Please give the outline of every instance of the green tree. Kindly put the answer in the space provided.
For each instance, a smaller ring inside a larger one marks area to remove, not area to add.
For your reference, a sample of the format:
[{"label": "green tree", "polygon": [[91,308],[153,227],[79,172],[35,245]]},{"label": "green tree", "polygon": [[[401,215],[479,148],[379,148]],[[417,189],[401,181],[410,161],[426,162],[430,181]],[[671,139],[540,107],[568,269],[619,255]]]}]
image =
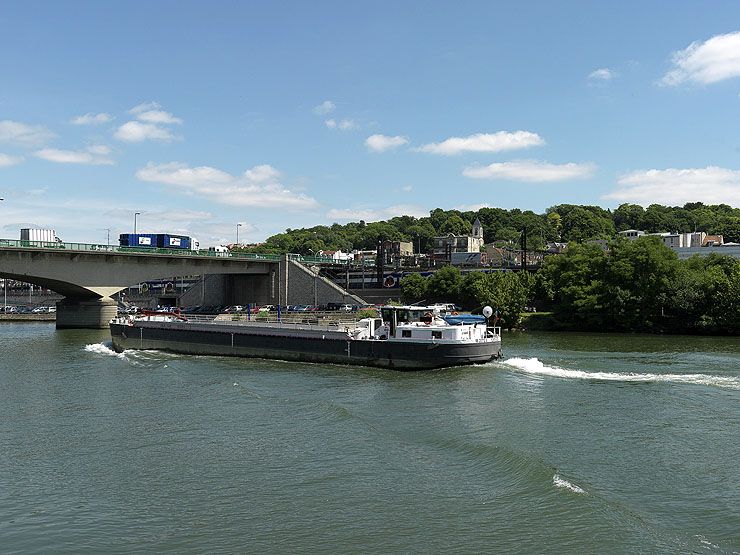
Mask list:
[{"label": "green tree", "polygon": [[426,299],[428,294],[428,286],[427,279],[416,273],[401,278],[400,285],[404,302],[414,303]]},{"label": "green tree", "polygon": [[458,268],[451,266],[445,266],[437,271],[427,279],[427,293],[431,300],[445,302],[455,302],[459,299],[462,280],[461,272]]},{"label": "green tree", "polygon": [[471,231],[471,225],[460,216],[456,214],[453,214],[445,220],[439,229],[439,233],[443,235],[446,234],[451,233],[455,235],[468,235]]}]

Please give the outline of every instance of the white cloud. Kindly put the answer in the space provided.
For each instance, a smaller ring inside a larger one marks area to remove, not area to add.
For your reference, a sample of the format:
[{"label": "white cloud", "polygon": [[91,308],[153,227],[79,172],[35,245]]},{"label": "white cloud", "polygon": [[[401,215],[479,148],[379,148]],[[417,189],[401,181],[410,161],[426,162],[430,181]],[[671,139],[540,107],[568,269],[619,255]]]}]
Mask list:
[{"label": "white cloud", "polygon": [[483,208],[491,208],[490,204],[483,203],[479,204],[460,205],[453,208],[462,212],[468,212],[466,211],[476,212]]},{"label": "white cloud", "polygon": [[549,182],[587,178],[594,174],[596,167],[593,163],[578,164],[574,163],[560,164],[553,164],[532,160],[517,160],[509,162],[495,163],[485,166],[477,166],[464,168],[463,175],[467,177],[478,179],[498,179],[531,182]]},{"label": "white cloud", "polygon": [[400,147],[408,143],[408,138],[401,136],[388,136],[380,134],[375,134],[368,137],[365,142],[366,145],[369,150],[375,152],[382,152]]},{"label": "white cloud", "polygon": [[0,143],[5,143],[28,147],[34,147],[42,145],[56,136],[56,135],[41,125],[30,125],[9,120],[2,120],[0,123]]},{"label": "white cloud", "polygon": [[158,110],[162,107],[159,103],[152,101],[149,102],[141,103],[135,106],[128,111],[128,113],[136,115],[147,111]]},{"label": "white cloud", "polygon": [[119,140],[125,142],[140,142],[148,140],[153,140],[165,142],[170,142],[176,138],[170,130],[155,124],[136,121],[129,121],[119,127],[113,136]]},{"label": "white cloud", "polygon": [[314,114],[321,115],[327,115],[335,110],[336,106],[333,101],[327,100],[319,105],[313,108]]},{"label": "white cloud", "polygon": [[617,76],[616,72],[608,68],[602,68],[595,70],[588,75],[588,79],[594,81],[609,81],[613,79]]},{"label": "white cloud", "polygon": [[410,192],[413,190],[413,186],[411,185],[406,185],[402,187],[402,191],[406,192]]},{"label": "white cloud", "polygon": [[167,184],[183,190],[188,193],[207,198],[215,202],[233,206],[278,207],[296,210],[308,209],[317,206],[316,200],[304,194],[299,194],[286,188],[279,180],[281,172],[269,165],[261,165],[253,167],[240,176],[235,176],[219,169],[207,166],[191,167],[180,163],[156,164],[149,162],[146,167],[137,171],[136,176],[139,180]]},{"label": "white cloud", "polygon": [[625,202],[631,202],[643,205],[655,203],[669,205],[682,205],[686,203],[699,201],[709,204],[728,204],[732,206],[740,206],[740,171],[713,166],[702,168],[679,169],[671,168],[661,170],[655,169],[631,172],[620,176],[617,182],[619,186],[603,198]]},{"label": "white cloud", "polygon": [[168,112],[160,110],[149,110],[137,114],[137,119],[144,122],[159,124],[182,124],[182,119],[176,117]]},{"label": "white cloud", "polygon": [[42,149],[34,152],[34,156],[49,161],[57,163],[93,165],[112,165],[116,163],[108,156],[111,152],[110,148],[104,145],[94,145],[82,150],[65,150],[49,148]]},{"label": "white cloud", "polygon": [[419,218],[424,217],[429,215],[429,211],[417,205],[396,205],[385,208],[376,209],[370,208],[355,208],[333,209],[329,210],[326,217],[334,221],[356,221],[363,220],[367,222],[374,221],[385,220],[397,216],[407,215]]},{"label": "white cloud", "polygon": [[162,110],[160,105],[155,102],[146,102],[130,108],[129,113],[134,115],[138,121],[129,121],[120,126],[113,136],[120,141],[129,142],[142,142],[148,140],[170,142],[177,138],[166,125],[182,124],[182,119],[176,117],[169,112]]},{"label": "white cloud", "polygon": [[13,156],[1,153],[0,154],[0,168],[12,166],[21,163],[25,158],[18,156]]},{"label": "white cloud", "polygon": [[112,121],[112,116],[106,113],[87,113],[80,116],[73,117],[69,122],[75,125],[98,125]]},{"label": "white cloud", "polygon": [[490,134],[479,133],[465,137],[451,137],[439,143],[429,143],[413,150],[417,151],[443,155],[454,155],[463,152],[488,152],[492,153],[526,148],[542,145],[546,143],[538,134],[520,130],[513,132],[500,131]]},{"label": "white cloud", "polygon": [[339,121],[333,119],[329,119],[324,122],[326,126],[331,129],[347,130],[351,130],[359,128],[359,126],[354,120],[348,119],[343,119]]},{"label": "white cloud", "polygon": [[672,60],[674,68],[662,78],[661,85],[674,86],[688,81],[703,84],[709,84],[740,76],[740,31],[728,34],[716,35],[704,42],[695,41],[685,49],[673,53]]}]

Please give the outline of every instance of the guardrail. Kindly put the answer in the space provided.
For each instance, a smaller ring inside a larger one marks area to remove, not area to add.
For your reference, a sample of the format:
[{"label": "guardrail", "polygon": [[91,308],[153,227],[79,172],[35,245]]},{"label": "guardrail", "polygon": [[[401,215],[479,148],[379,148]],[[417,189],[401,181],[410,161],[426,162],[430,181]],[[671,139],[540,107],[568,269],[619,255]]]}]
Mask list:
[{"label": "guardrail", "polygon": [[[195,256],[209,258],[225,258],[245,260],[268,261],[276,262],[282,259],[284,255],[276,254],[246,253],[242,252],[218,252],[207,250],[167,249],[151,247],[132,247],[111,245],[63,242],[27,241],[8,239],[0,239],[0,247],[38,249],[58,251],[91,252],[109,252],[113,253],[182,256]],[[288,254],[289,259],[308,264],[333,264],[337,263],[331,257],[311,256],[305,256],[298,254]]]}]

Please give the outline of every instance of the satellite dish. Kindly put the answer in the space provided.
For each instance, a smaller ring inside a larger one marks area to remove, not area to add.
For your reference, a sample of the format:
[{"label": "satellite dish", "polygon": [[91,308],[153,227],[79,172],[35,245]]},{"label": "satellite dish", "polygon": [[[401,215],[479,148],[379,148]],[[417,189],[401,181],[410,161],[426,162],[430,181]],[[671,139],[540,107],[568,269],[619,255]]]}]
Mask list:
[{"label": "satellite dish", "polygon": [[489,306],[486,306],[482,309],[482,313],[486,318],[490,318],[493,313],[493,309]]}]

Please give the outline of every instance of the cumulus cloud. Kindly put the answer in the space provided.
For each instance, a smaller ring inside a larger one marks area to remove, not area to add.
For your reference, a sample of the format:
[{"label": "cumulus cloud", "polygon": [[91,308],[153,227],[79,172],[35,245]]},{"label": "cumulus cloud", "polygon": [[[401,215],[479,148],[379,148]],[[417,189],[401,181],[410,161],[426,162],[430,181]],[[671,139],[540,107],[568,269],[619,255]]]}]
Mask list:
[{"label": "cumulus cloud", "polygon": [[602,82],[609,81],[613,79],[617,76],[616,72],[608,68],[602,68],[595,70],[588,75],[588,80],[596,82],[600,81]]},{"label": "cumulus cloud", "polygon": [[382,152],[400,147],[408,143],[408,138],[401,136],[390,136],[379,134],[375,134],[368,137],[365,142],[368,149],[373,152]]},{"label": "cumulus cloud", "polygon": [[596,166],[591,163],[579,164],[575,163],[555,164],[533,160],[516,160],[502,163],[495,163],[485,166],[475,166],[464,168],[463,175],[470,178],[481,179],[495,179],[531,182],[549,182],[588,178],[595,172]]},{"label": "cumulus cloud", "polygon": [[314,114],[321,115],[327,115],[335,110],[336,106],[333,101],[327,100],[317,106],[313,108]]},{"label": "cumulus cloud", "polygon": [[20,163],[24,160],[23,157],[17,156],[13,156],[1,153],[0,154],[0,168],[12,166]]},{"label": "cumulus cloud", "polygon": [[686,203],[699,201],[709,204],[728,204],[732,206],[740,206],[740,171],[713,166],[709,166],[705,168],[669,169],[654,169],[630,172],[619,177],[617,188],[603,197],[607,199],[644,205],[655,203],[669,205],[681,205]]},{"label": "cumulus cloud", "polygon": [[337,129],[345,131],[359,128],[359,126],[354,120],[348,119],[343,119],[338,121],[334,119],[329,119],[324,122],[326,126],[331,129]]},{"label": "cumulus cloud", "polygon": [[4,143],[27,147],[34,147],[42,145],[56,136],[56,135],[41,125],[31,125],[10,120],[2,120],[0,123],[0,143]]},{"label": "cumulus cloud", "polygon": [[367,222],[372,221],[386,220],[393,217],[405,215],[421,218],[429,215],[428,210],[416,205],[396,205],[383,208],[374,209],[372,208],[337,208],[329,210],[326,217],[334,221],[356,221],[363,220]]},{"label": "cumulus cloud", "polygon": [[166,142],[170,142],[176,138],[170,130],[152,123],[148,123],[137,121],[129,121],[120,126],[115,132],[114,137],[119,140],[125,142],[142,142],[148,140],[152,140]]},{"label": "cumulus cloud", "polygon": [[280,183],[280,171],[269,165],[258,165],[237,176],[210,166],[191,167],[180,163],[156,164],[149,162],[147,166],[137,171],[136,176],[139,180],[169,185],[191,194],[207,198],[215,202],[233,206],[278,207],[296,210],[310,209],[318,205],[316,200],[304,194],[300,194],[290,190]]},{"label": "cumulus cloud", "polygon": [[136,120],[129,121],[120,126],[115,132],[114,137],[122,142],[142,142],[148,140],[170,142],[176,138],[167,125],[177,125],[182,124],[182,120],[169,112],[162,110],[160,105],[155,102],[146,102],[130,108],[129,113],[135,116]]},{"label": "cumulus cloud", "polygon": [[106,113],[91,113],[91,112],[83,115],[77,116],[71,119],[70,122],[75,125],[98,125],[112,121],[112,116]]},{"label": "cumulus cloud", "polygon": [[454,155],[464,152],[487,152],[492,153],[526,148],[543,145],[545,141],[537,134],[532,132],[519,130],[514,132],[501,131],[494,133],[480,133],[464,137],[452,137],[438,143],[429,143],[413,150],[417,151],[443,155]]},{"label": "cumulus cloud", "polygon": [[735,32],[713,36],[704,42],[695,41],[685,49],[673,53],[672,57],[673,69],[666,73],[660,82],[667,86],[674,86],[687,82],[693,82],[701,84],[709,84],[740,76],[740,32]]},{"label": "cumulus cloud", "polygon": [[42,149],[34,152],[34,156],[51,162],[69,164],[96,165],[112,165],[116,163],[109,157],[111,152],[110,148],[104,145],[94,145],[82,150],[65,150],[49,148]]},{"label": "cumulus cloud", "polygon": [[148,111],[141,112],[137,115],[137,119],[144,122],[159,124],[182,124],[182,119],[175,117],[171,113],[161,110],[150,110]]}]

